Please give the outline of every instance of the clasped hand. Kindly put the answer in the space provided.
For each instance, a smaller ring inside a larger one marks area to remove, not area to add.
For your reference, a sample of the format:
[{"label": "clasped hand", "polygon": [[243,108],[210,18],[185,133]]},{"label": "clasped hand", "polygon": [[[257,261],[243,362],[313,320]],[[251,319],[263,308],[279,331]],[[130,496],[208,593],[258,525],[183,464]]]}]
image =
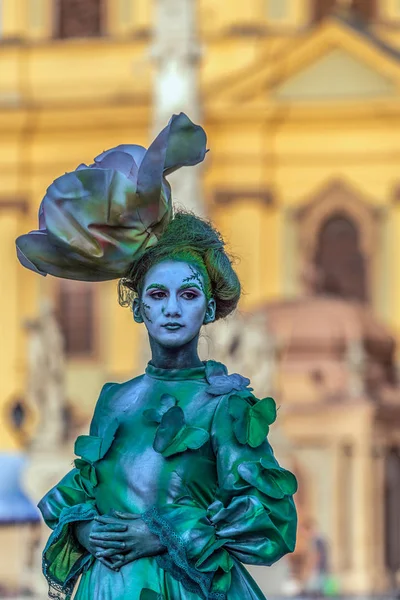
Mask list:
[{"label": "clasped hand", "polygon": [[112,511],[107,515],[100,515],[94,518],[89,524],[81,523],[76,529],[78,540],[100,561],[108,567],[115,570],[119,570],[121,566],[141,557],[159,554],[167,550],[156,535],[152,534],[140,514]]}]

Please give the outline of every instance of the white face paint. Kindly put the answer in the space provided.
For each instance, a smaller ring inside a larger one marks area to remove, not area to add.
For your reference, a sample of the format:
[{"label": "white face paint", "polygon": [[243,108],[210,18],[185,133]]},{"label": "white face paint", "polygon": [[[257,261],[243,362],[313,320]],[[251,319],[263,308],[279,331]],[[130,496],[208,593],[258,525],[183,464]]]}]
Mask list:
[{"label": "white face paint", "polygon": [[135,300],[134,307],[135,320],[143,320],[150,336],[161,345],[167,347],[178,347],[187,344],[198,334],[202,324],[215,320],[215,303],[214,299],[207,300],[204,290],[204,281],[200,272],[191,264],[179,261],[167,260],[155,265],[149,269],[144,279],[141,298]]}]

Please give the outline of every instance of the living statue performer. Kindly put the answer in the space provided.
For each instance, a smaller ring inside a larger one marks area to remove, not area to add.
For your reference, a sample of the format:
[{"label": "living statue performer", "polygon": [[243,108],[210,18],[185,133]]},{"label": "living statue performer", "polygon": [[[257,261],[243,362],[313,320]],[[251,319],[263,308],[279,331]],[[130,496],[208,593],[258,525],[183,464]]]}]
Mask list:
[{"label": "living statue performer", "polygon": [[297,485],[294,474],[280,467],[266,438],[277,414],[273,398],[256,399],[248,379],[238,374],[228,374],[225,365],[211,360],[201,362],[197,350],[200,327],[231,314],[240,299],[240,285],[219,233],[207,222],[189,213],[172,211],[170,187],[164,176],[178,168],[202,162],[206,151],[206,133],[183,113],[174,116],[148,149],[135,145],[121,145],[99,155],[91,166],[83,165],[55,180],[48,189],[39,209],[39,230],[17,238],[18,259],[26,267],[40,274],[89,281],[119,279],[119,303],[132,306],[134,322],[146,325],[152,356],[143,375],[122,383],[106,383],[100,393],[88,434],[77,437],[75,466],[38,504],[46,524],[53,530],[43,553],[43,572],[50,585],[49,597],[69,599],[81,574],[75,600],[227,600],[264,599],[263,594],[242,564],[270,565],[295,548],[297,518],[293,498]]}]

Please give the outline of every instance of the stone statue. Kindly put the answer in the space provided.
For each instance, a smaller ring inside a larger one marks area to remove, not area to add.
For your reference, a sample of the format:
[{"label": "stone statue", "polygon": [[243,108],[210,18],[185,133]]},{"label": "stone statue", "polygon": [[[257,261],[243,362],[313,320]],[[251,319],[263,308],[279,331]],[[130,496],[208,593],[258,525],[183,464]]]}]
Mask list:
[{"label": "stone statue", "polygon": [[246,372],[256,393],[260,393],[274,395],[277,353],[277,344],[268,326],[268,318],[266,312],[258,311],[250,314],[236,314],[225,322],[218,322],[213,324],[210,336],[216,351],[233,372]]},{"label": "stone statue", "polygon": [[26,323],[26,327],[30,333],[28,345],[28,380],[27,391],[28,399],[38,412],[38,426],[31,443],[35,448],[55,448],[59,446],[64,437],[63,411],[65,404],[64,375],[65,364],[64,351],[64,340],[52,308],[48,300],[42,300],[40,308],[40,314],[38,319]]}]

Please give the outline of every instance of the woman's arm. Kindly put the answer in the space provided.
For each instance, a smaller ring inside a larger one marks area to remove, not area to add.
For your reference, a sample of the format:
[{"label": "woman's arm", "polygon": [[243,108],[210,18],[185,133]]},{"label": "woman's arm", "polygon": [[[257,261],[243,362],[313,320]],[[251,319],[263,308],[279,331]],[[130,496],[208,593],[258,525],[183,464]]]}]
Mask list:
[{"label": "woman's arm", "polygon": [[[75,583],[80,573],[92,563],[94,559],[91,553],[79,542],[74,532],[74,524],[79,523],[86,523],[92,521],[98,514],[89,471],[87,477],[83,476],[84,466],[80,469],[75,468],[65,475],[41,500],[38,505],[46,524],[53,530],[49,538],[43,553],[43,572],[49,583],[50,587],[58,592],[62,591],[67,598],[71,595]],[[100,394],[90,428],[91,432],[96,433],[101,412],[109,389],[112,384],[106,384]]]}]

